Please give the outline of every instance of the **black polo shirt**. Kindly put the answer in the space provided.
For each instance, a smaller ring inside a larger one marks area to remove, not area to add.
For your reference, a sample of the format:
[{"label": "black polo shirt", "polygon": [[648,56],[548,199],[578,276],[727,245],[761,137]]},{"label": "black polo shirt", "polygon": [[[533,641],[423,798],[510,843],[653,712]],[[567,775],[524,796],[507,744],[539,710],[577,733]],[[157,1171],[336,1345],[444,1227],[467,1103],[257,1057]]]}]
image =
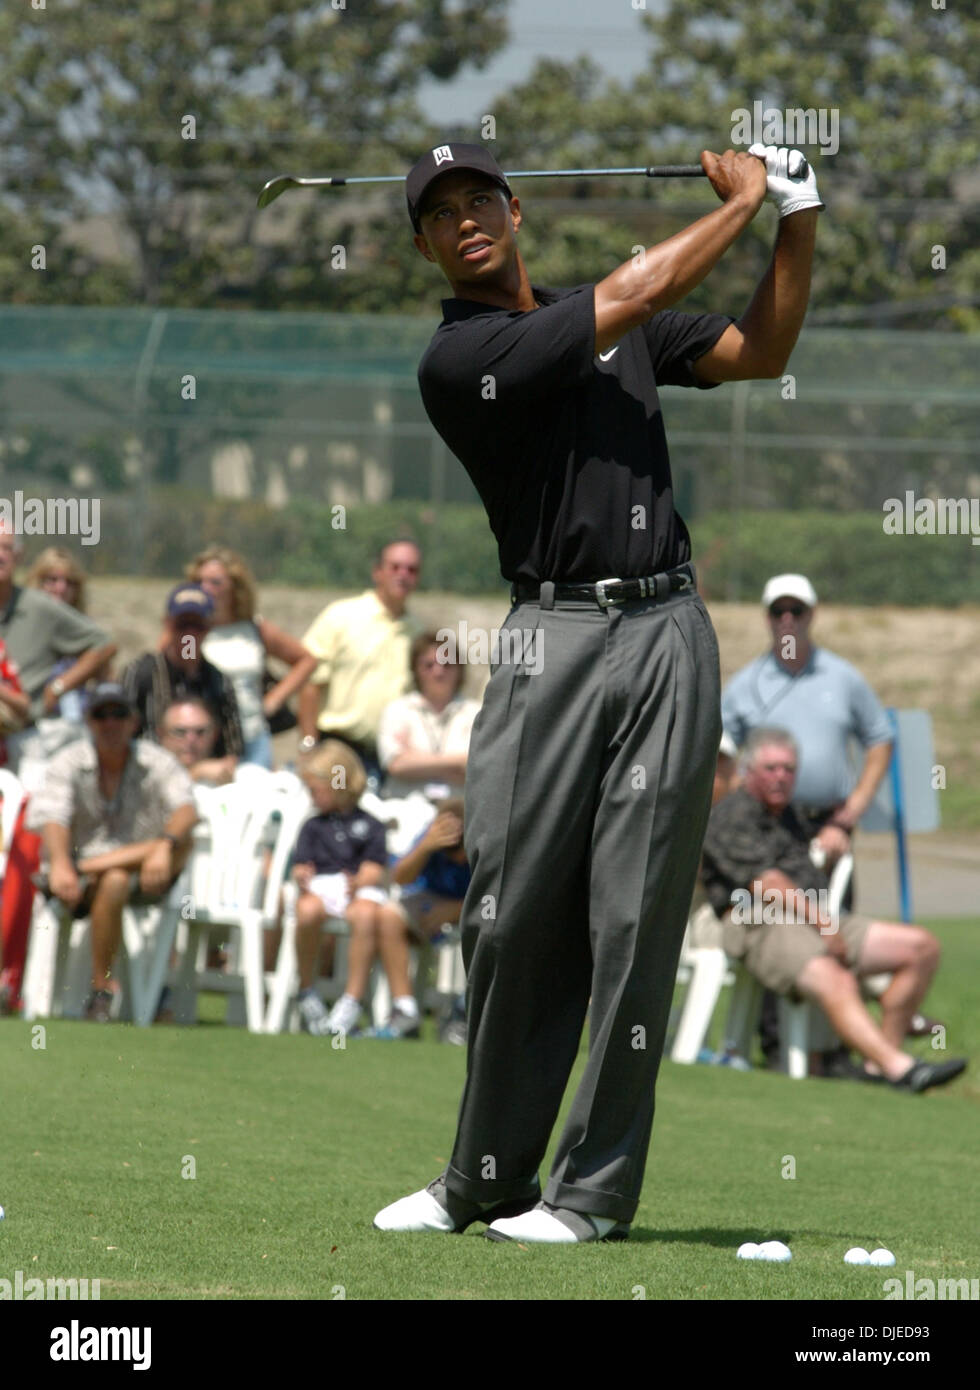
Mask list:
[{"label": "black polo shirt", "polygon": [[378,819],[356,808],[349,812],[322,813],[307,820],[301,828],[293,856],[294,863],[313,863],[317,874],[328,874],[345,871],[355,873],[365,860],[385,866],[387,862],[385,828]]},{"label": "black polo shirt", "polygon": [[732,890],[745,889],[766,870],[780,869],[801,889],[827,890],[829,881],[824,870],[816,867],[810,858],[809,844],[819,828],[798,805],[788,805],[778,817],[742,787],[730,793],[715,805],[711,812],[703,845],[701,875],[711,905],[720,916],[730,905]]},{"label": "black polo shirt", "polygon": [[667,443],[657,385],[705,386],[693,375],[692,364],[712,347],[733,319],[719,314],[689,315],[665,309],[599,357],[595,355],[594,284],[570,289],[532,288],[540,309],[524,313],[461,299],[442,300],[444,317],[419,365],[421,399],[435,428],[466,469],[484,502],[499,549],[501,571],[506,580],[575,582],[650,575],[690,559],[690,535],[674,507]]}]

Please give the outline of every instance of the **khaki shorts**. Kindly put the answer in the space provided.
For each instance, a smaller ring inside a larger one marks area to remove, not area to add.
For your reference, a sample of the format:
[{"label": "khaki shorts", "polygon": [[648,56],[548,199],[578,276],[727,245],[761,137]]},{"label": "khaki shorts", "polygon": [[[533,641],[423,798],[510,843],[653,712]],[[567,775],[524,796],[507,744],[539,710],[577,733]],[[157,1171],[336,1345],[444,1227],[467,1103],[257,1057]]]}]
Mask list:
[{"label": "khaki shorts", "polygon": [[455,924],[458,920],[462,900],[448,898],[422,890],[404,894],[397,900],[393,900],[392,905],[399,911],[415,934],[421,939],[427,939],[430,933],[424,927],[423,922],[434,909],[439,909],[444,913],[443,922]]},{"label": "khaki shorts", "polygon": [[[727,953],[742,962],[751,974],[767,988],[778,994],[796,996],[795,982],[810,961],[826,954],[828,937],[822,936],[816,928],[798,923],[738,925],[726,918],[723,923],[723,946]],[[846,964],[852,971],[856,966],[862,946],[872,919],[858,914],[841,914],[837,933],[845,943],[847,949]]]}]

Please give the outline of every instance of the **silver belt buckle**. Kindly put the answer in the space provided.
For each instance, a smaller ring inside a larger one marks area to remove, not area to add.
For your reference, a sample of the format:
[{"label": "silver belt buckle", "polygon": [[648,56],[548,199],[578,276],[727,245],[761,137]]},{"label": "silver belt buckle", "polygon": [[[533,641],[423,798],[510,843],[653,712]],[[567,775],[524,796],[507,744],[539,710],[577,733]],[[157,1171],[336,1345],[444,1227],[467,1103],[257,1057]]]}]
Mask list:
[{"label": "silver belt buckle", "polygon": [[614,603],[623,602],[623,599],[614,599],[606,596],[606,586],[613,584],[617,584],[623,582],[618,578],[608,578],[596,582],[595,586],[596,594],[596,600],[602,607],[606,608]]}]

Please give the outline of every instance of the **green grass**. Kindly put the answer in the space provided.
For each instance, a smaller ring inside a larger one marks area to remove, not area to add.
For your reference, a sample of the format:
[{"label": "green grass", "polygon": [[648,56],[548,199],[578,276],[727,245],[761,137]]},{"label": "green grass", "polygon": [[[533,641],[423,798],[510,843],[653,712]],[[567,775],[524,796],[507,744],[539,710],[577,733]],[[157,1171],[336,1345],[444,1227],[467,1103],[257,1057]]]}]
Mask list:
[{"label": "green grass", "polygon": [[[343,1052],[308,1036],[255,1037],[211,1023],[187,1030],[49,1022],[43,1049],[33,1048],[31,1026],[15,1020],[0,1023],[4,1086],[0,1243],[0,1276],[101,1278],[103,1299],[312,1298],[385,1299],[632,1299],[639,1285],[650,1299],[882,1299],[882,1280],[911,1268],[917,1277],[968,1278],[980,1275],[975,1192],[980,1040],[980,921],[932,923],[944,946],[944,962],[929,999],[929,1011],[948,1022],[948,1055],[969,1054],[974,1070],[944,1090],[918,1097],[842,1082],[792,1082],[778,1075],[663,1063],[646,1186],[630,1243],[578,1250],[492,1244],[473,1233],[451,1238],[376,1233],[370,1226],[375,1210],[434,1177],[448,1158],[464,1069],[463,1051],[426,1040],[418,1044],[349,1041]],[[789,1266],[739,1262],[734,1251],[743,1240],[782,1239],[794,1250]],[[850,1245],[893,1249],[896,1271],[845,1267],[840,1259]],[[796,1158],[796,1179],[780,1176],[785,1155]],[[187,1154],[196,1162],[196,1178],[180,1176]]]}]

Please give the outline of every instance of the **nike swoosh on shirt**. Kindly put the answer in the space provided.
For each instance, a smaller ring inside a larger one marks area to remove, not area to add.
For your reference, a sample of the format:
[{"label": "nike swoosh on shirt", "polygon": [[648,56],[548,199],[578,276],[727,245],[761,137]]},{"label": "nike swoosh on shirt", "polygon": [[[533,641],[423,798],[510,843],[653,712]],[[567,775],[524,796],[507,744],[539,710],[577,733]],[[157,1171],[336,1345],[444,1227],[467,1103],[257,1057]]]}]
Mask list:
[{"label": "nike swoosh on shirt", "polygon": [[604,353],[598,354],[599,360],[604,362],[609,360],[618,350],[618,345]]}]

